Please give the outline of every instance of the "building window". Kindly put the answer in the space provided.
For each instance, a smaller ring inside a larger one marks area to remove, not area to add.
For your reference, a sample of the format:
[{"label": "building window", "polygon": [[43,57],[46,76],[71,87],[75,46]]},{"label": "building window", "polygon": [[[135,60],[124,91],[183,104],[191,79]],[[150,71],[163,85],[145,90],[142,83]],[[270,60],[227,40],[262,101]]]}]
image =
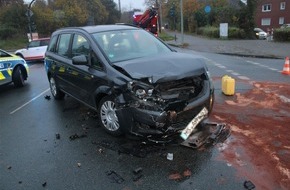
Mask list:
[{"label": "building window", "polygon": [[280,5],[280,10],[285,10],[285,2],[281,2]]},{"label": "building window", "polygon": [[271,19],[269,18],[263,18],[261,21],[261,25],[264,26],[270,26],[271,24]]},{"label": "building window", "polygon": [[279,19],[279,23],[280,25],[284,24],[284,17],[280,17]]},{"label": "building window", "polygon": [[262,5],[262,12],[270,12],[271,10],[271,4],[264,4],[266,5]]}]

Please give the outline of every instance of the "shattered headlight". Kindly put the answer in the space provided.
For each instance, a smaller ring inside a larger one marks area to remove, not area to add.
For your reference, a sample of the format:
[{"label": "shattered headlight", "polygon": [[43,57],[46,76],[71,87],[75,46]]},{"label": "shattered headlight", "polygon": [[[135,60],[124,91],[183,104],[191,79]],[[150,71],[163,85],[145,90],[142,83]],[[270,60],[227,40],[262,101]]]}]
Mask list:
[{"label": "shattered headlight", "polygon": [[151,97],[153,93],[153,88],[150,86],[144,83],[143,83],[136,81],[131,81],[129,82],[128,82],[127,86],[129,91],[130,91],[137,97],[141,99],[142,98]]}]

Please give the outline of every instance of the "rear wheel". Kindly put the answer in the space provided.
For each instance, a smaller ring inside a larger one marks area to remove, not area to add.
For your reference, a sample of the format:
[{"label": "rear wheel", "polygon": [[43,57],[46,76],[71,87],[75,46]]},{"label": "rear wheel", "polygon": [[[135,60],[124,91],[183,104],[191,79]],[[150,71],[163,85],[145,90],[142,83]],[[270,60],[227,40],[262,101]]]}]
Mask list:
[{"label": "rear wheel", "polygon": [[122,130],[121,130],[116,112],[115,102],[111,96],[105,96],[100,102],[98,112],[99,110],[99,116],[101,125],[106,131],[108,133],[115,136],[119,136],[123,134]]},{"label": "rear wheel", "polygon": [[24,77],[21,69],[18,65],[18,67],[16,67],[12,75],[12,79],[15,87],[23,87],[24,85]]},{"label": "rear wheel", "polygon": [[57,84],[56,86],[56,82],[54,78],[55,77],[50,77],[50,78],[49,80],[51,93],[55,99],[60,100],[64,98],[65,94],[65,93],[58,89]]}]

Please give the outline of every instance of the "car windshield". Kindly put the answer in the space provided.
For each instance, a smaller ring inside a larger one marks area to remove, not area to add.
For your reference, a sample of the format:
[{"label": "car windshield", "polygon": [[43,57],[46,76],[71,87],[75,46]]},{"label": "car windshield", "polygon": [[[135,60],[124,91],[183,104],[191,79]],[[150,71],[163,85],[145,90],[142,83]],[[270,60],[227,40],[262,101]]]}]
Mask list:
[{"label": "car windshield", "polygon": [[0,57],[13,57],[11,55],[5,52],[0,50]]},{"label": "car windshield", "polygon": [[31,48],[34,47],[47,46],[49,43],[49,39],[45,40],[35,40],[30,42],[28,46],[29,47]]},{"label": "car windshield", "polygon": [[258,32],[265,32],[263,30],[259,28],[255,28],[255,31]]},{"label": "car windshield", "polygon": [[146,30],[125,30],[111,31],[96,33],[92,34],[94,38],[101,48],[111,63],[138,58],[152,56],[162,53],[172,51],[168,47],[152,35],[147,32]]}]

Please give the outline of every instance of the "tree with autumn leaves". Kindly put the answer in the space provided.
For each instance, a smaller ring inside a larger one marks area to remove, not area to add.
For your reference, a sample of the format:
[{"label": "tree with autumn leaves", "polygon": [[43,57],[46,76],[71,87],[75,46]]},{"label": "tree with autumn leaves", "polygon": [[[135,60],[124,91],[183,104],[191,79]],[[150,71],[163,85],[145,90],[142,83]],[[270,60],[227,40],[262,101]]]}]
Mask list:
[{"label": "tree with autumn leaves", "polygon": [[[240,0],[183,0],[183,6],[184,28],[185,31],[194,32],[197,28],[207,26],[211,26],[218,27],[220,23],[228,23],[230,26],[240,28],[246,31],[246,33],[251,33],[253,28],[255,24],[254,17],[258,0],[247,0],[247,4],[242,3]],[[179,30],[180,28],[180,0],[146,0],[146,5],[149,6],[156,5],[157,1],[160,5],[163,17],[163,23],[169,23],[171,29],[175,29],[174,22]],[[205,12],[205,6],[211,6],[211,11],[208,13]],[[172,10],[173,8],[176,14],[172,15]]]},{"label": "tree with autumn leaves", "polygon": [[[49,36],[54,31],[59,28],[71,26],[98,25],[96,24],[112,24],[118,22],[121,16],[116,4],[113,0],[68,0],[36,0],[32,5],[31,10],[33,14],[31,18],[33,25],[32,29],[40,34],[40,36]],[[27,13],[28,5],[22,0],[0,0],[0,38],[6,38],[13,37],[13,35],[25,35],[28,31],[28,24]]]},{"label": "tree with autumn leaves", "polygon": [[[36,0],[32,5],[31,9],[33,13],[31,20],[33,21],[33,30],[38,32],[42,36],[48,36],[58,28],[70,26],[78,26],[102,24],[110,24],[118,22],[121,16],[116,4],[113,0]],[[227,22],[231,26],[243,29],[249,34],[254,26],[254,16],[258,0],[247,0],[247,5],[242,3],[238,0],[183,0],[183,8],[184,30],[190,32],[195,32],[200,27],[208,25],[217,27],[221,23]],[[28,31],[27,6],[23,0],[0,0],[0,38],[5,38],[13,36],[15,34],[26,34]],[[163,25],[167,23],[171,29],[180,29],[180,0],[145,0],[147,6],[157,5],[160,9],[159,16],[162,12],[162,21]],[[204,9],[207,5],[211,7],[211,11],[207,14]],[[174,14],[172,14],[172,8],[174,8]]]}]

